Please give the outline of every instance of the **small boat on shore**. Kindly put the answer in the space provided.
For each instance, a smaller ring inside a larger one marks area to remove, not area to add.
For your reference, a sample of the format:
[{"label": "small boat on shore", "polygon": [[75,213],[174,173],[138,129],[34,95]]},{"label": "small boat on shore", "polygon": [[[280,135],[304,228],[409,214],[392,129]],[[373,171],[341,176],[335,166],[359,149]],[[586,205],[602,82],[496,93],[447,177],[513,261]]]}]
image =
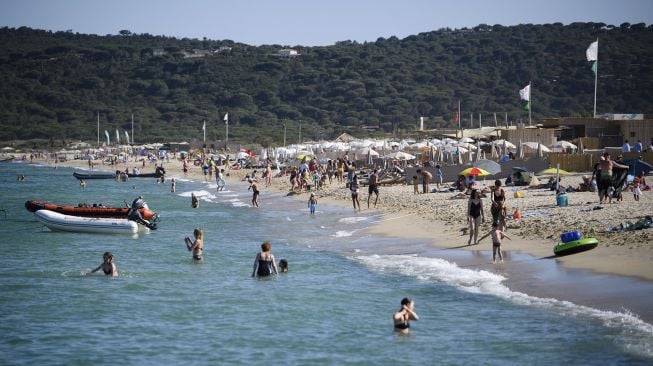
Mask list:
[{"label": "small boat on shore", "polygon": [[598,245],[598,239],[589,237],[587,238],[583,238],[576,240],[566,242],[562,242],[558,244],[554,247],[554,254],[557,256],[563,256],[577,253],[593,249]]},{"label": "small boat on shore", "polygon": [[66,215],[51,211],[42,209],[35,212],[34,214],[37,220],[53,231],[83,232],[96,233],[119,233],[134,234],[140,231],[150,231],[147,227],[140,225],[133,221],[127,219],[105,218],[92,218]]},{"label": "small boat on shore", "polygon": [[[33,212],[44,209],[62,214],[83,217],[106,218],[116,218],[127,219],[130,208],[101,207],[84,207],[54,204],[32,200],[25,202],[25,207],[28,211]],[[147,220],[155,219],[158,215],[156,213],[146,208],[140,208],[139,210],[143,218]]]},{"label": "small boat on shore", "polygon": [[157,167],[155,173],[145,173],[133,174],[121,171],[116,171],[115,173],[99,172],[73,172],[73,176],[78,180],[101,179],[116,179],[116,176],[120,176],[121,174],[125,174],[129,178],[160,178],[165,175],[165,170],[161,167]]}]

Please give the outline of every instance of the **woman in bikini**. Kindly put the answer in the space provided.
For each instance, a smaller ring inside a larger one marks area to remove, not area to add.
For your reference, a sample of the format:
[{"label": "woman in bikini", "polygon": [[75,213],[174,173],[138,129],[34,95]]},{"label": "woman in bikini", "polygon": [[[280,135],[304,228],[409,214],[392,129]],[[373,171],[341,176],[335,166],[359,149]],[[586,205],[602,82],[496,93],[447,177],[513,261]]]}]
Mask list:
[{"label": "woman in bikini", "polygon": [[274,274],[278,274],[278,271],[275,260],[274,255],[270,254],[271,246],[270,242],[267,241],[261,244],[261,251],[256,255],[253,268],[252,277],[256,276],[263,277],[268,276]]},{"label": "woman in bikini", "polygon": [[414,301],[409,298],[404,298],[401,302],[401,309],[393,314],[394,329],[397,332],[405,334],[409,333],[410,324],[409,323],[410,320],[419,320],[419,317],[414,310]]},{"label": "woman in bikini", "polygon": [[195,238],[194,242],[190,237],[185,237],[185,243],[188,251],[192,251],[193,259],[196,261],[203,261],[203,233],[201,229],[195,228],[193,233]]},{"label": "woman in bikini", "polygon": [[114,258],[111,252],[105,252],[103,255],[103,263],[93,270],[89,272],[85,273],[86,275],[94,273],[101,269],[102,269],[105,275],[110,276],[118,276],[118,272],[116,266],[114,262]]},{"label": "woman in bikini", "polygon": [[474,240],[474,245],[476,245],[478,237],[478,232],[481,222],[485,222],[484,213],[482,201],[479,192],[476,188],[471,191],[470,199],[468,201],[468,210],[469,236],[468,245],[471,245],[472,239]]}]

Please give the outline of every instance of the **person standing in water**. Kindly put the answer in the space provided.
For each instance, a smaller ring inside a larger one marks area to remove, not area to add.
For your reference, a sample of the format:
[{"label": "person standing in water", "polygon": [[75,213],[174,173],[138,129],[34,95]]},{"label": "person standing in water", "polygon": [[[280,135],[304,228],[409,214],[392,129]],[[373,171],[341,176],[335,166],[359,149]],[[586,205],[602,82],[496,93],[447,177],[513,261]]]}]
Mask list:
[{"label": "person standing in water", "polygon": [[105,252],[103,255],[103,263],[94,269],[89,272],[85,273],[86,275],[94,273],[101,269],[102,269],[105,275],[114,277],[119,275],[118,274],[117,268],[114,262],[114,258],[112,252]]},{"label": "person standing in water", "polygon": [[314,215],[316,210],[317,202],[317,198],[316,198],[314,193],[312,191],[311,193],[308,202],[308,207],[311,215]]},{"label": "person standing in water", "polygon": [[253,267],[252,277],[257,276],[262,277],[269,276],[273,274],[278,274],[278,271],[274,256],[271,253],[271,243],[267,241],[261,244],[261,251],[256,255]]},{"label": "person standing in water", "polygon": [[191,207],[194,208],[199,208],[199,200],[192,191],[191,194]]},{"label": "person standing in water", "polygon": [[401,309],[393,314],[394,329],[397,332],[405,334],[409,333],[410,324],[409,323],[410,320],[419,320],[419,316],[417,314],[414,310],[414,301],[407,297],[402,299],[401,304]]},{"label": "person standing in water", "polygon": [[189,237],[185,237],[185,243],[188,251],[192,251],[192,256],[195,261],[203,261],[203,233],[201,229],[197,228],[193,232],[195,239],[194,241]]},{"label": "person standing in water", "polygon": [[496,256],[498,252],[500,262],[503,262],[503,259],[501,251],[501,242],[504,237],[512,240],[509,236],[500,230],[500,225],[495,222],[492,225],[492,230],[479,239],[479,241],[490,235],[492,236],[493,248],[493,263],[496,263]]},{"label": "person standing in water", "polygon": [[249,185],[248,190],[252,189],[253,194],[252,199],[252,206],[255,207],[259,208],[259,203],[258,199],[260,191],[259,192],[257,184],[254,179],[250,179],[249,181],[250,183],[250,187]]},{"label": "person standing in water", "polygon": [[175,178],[172,178],[171,183],[171,192],[174,193],[176,192],[176,182]]},{"label": "person standing in water", "polygon": [[478,232],[481,222],[485,221],[484,214],[483,206],[479,191],[477,189],[473,189],[471,193],[470,198],[468,201],[468,207],[467,211],[468,215],[469,231],[469,236],[468,245],[471,245],[472,239],[474,240],[474,246],[478,241]]}]

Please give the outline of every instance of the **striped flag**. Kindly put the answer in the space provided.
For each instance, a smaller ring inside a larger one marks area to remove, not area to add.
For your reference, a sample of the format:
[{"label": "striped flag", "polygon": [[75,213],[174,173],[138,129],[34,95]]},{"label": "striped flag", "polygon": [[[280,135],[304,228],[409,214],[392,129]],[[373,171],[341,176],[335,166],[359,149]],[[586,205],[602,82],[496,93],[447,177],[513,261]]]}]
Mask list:
[{"label": "striped flag", "polygon": [[526,111],[530,110],[530,103],[531,87],[530,82],[529,84],[519,91],[521,102],[522,100],[522,109]]}]

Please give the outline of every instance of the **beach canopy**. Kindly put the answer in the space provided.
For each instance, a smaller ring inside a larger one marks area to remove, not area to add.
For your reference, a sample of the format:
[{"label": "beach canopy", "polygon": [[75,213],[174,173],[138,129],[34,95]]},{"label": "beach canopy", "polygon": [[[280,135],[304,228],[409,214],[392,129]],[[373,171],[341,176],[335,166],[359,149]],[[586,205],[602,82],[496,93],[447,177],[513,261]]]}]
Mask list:
[{"label": "beach canopy", "polygon": [[471,167],[466,169],[465,169],[459,173],[459,175],[470,176],[486,176],[491,174],[487,171],[483,169],[476,167]]},{"label": "beach canopy", "polygon": [[382,158],[385,159],[406,160],[412,160],[416,158],[415,156],[401,151],[397,151],[383,156]]},{"label": "beach canopy", "polygon": [[305,158],[307,159],[311,159],[312,157],[313,156],[307,153],[299,153],[295,155],[295,159],[302,160]]},{"label": "beach canopy", "polygon": [[369,147],[366,147],[356,151],[357,156],[358,155],[368,156],[369,155],[373,157],[378,157],[379,155],[379,153]]},{"label": "beach canopy", "polygon": [[542,175],[540,176],[547,175],[554,175],[558,174],[565,175],[571,174],[570,173],[564,170],[555,168],[551,167],[553,168],[548,168],[537,173],[537,175]]}]

